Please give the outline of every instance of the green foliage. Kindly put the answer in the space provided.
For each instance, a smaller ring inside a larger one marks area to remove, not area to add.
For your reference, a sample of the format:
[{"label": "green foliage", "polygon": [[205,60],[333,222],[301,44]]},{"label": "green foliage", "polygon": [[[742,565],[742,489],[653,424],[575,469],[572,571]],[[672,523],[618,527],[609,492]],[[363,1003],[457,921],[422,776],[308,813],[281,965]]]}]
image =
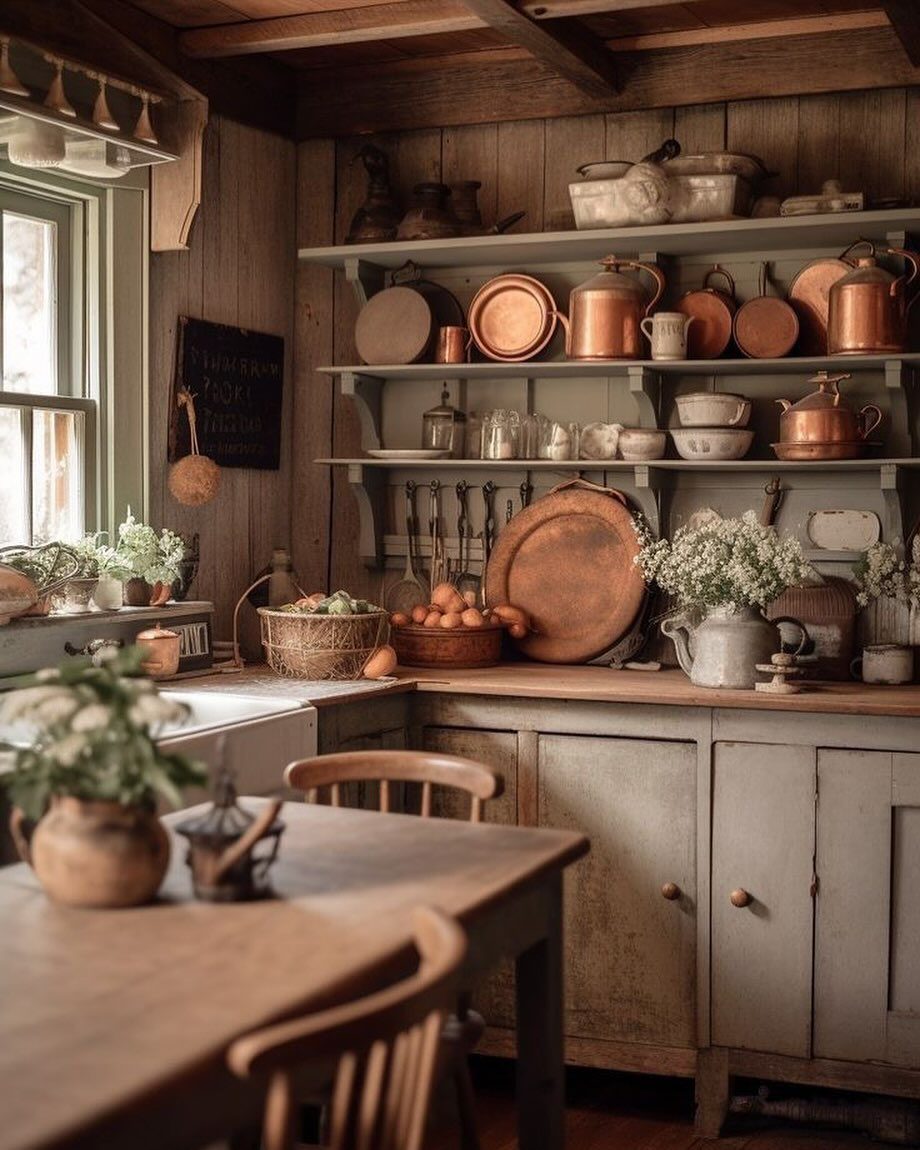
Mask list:
[{"label": "green foliage", "polygon": [[171,583],[179,577],[185,545],[180,536],[165,527],[158,535],[153,528],[136,520],[129,508],[127,517],[118,530],[118,539],[114,554],[115,560],[122,568],[126,578],[139,578],[151,583],[158,582]]},{"label": "green foliage", "polygon": [[56,669],[38,671],[21,689],[8,693],[0,704],[0,719],[33,729],[34,743],[13,753],[13,769],[0,780],[14,803],[33,819],[40,818],[53,794],[67,795],[90,800],[111,800],[127,805],[152,805],[157,794],[178,806],[182,787],[202,784],[207,776],[202,766],[178,755],[161,752],[150,733],[165,722],[180,722],[187,714],[187,708],[158,696],[154,685],[140,674],[146,650],[137,647],[101,652],[98,666],[87,658],[70,658]]}]

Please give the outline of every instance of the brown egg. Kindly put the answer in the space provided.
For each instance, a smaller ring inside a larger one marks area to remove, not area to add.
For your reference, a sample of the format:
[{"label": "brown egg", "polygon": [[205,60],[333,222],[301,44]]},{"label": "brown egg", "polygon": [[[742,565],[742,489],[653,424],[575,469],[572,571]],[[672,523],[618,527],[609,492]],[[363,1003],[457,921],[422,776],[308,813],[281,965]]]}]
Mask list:
[{"label": "brown egg", "polygon": [[459,628],[462,624],[462,618],[459,612],[447,612],[440,618],[440,625],[443,629],[450,630]]},{"label": "brown egg", "polygon": [[414,623],[423,625],[429,613],[429,609],[425,606],[419,605],[413,608],[411,612],[411,618]]},{"label": "brown egg", "polygon": [[485,621],[480,611],[474,607],[468,607],[461,615],[462,622],[465,627],[474,628],[480,628],[484,626]]},{"label": "brown egg", "polygon": [[392,674],[397,665],[397,656],[395,650],[390,645],[385,645],[376,649],[368,659],[363,670],[363,677],[370,679],[378,679]]},{"label": "brown egg", "polygon": [[411,621],[407,614],[400,612],[396,612],[391,615],[390,620],[391,625],[398,628],[405,626]]},{"label": "brown egg", "polygon": [[463,598],[451,583],[441,583],[436,586],[432,593],[432,605],[446,612],[458,612],[463,610],[465,604]]},{"label": "brown egg", "polygon": [[530,622],[527,613],[520,608],[510,605],[499,605],[492,608],[492,614],[505,623],[512,624],[517,623],[528,628]]},{"label": "brown egg", "polygon": [[512,623],[508,628],[508,632],[512,638],[520,640],[525,638],[528,633],[528,628],[520,623]]},{"label": "brown egg", "polygon": [[432,628],[439,627],[442,616],[442,613],[438,611],[431,611],[426,617],[423,624],[426,628]]}]

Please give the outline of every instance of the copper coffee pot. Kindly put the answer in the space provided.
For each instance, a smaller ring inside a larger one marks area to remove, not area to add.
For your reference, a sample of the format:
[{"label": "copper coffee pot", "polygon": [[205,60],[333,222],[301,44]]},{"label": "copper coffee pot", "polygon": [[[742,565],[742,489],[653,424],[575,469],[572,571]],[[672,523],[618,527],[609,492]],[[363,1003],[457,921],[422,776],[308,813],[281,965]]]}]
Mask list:
[{"label": "copper coffee pot", "polygon": [[788,399],[777,399],[783,410],[780,419],[780,443],[785,444],[818,444],[826,447],[839,444],[855,444],[865,440],[881,421],[882,413],[876,405],[867,404],[858,412],[842,403],[838,388],[839,383],[851,377],[847,374],[831,375],[822,370],[807,382],[818,384],[818,389],[794,404]]},{"label": "copper coffee pot", "polygon": [[[569,317],[558,314],[566,334],[566,356],[578,360],[639,359],[643,353],[640,324],[659,301],[665,289],[665,277],[656,265],[630,260],[621,260],[610,255],[600,262],[604,270],[570,292]],[[644,270],[655,279],[656,291],[650,302],[641,283],[619,272],[620,267]]]},{"label": "copper coffee pot", "polygon": [[908,301],[906,289],[917,277],[920,263],[914,253],[901,249],[885,249],[888,254],[900,255],[911,265],[909,274],[896,277],[877,264],[874,246],[867,243],[871,254],[857,258],[855,268],[832,285],[829,294],[828,329],[828,350],[830,355],[895,354],[905,351],[907,344],[907,319],[909,310],[918,295]]}]

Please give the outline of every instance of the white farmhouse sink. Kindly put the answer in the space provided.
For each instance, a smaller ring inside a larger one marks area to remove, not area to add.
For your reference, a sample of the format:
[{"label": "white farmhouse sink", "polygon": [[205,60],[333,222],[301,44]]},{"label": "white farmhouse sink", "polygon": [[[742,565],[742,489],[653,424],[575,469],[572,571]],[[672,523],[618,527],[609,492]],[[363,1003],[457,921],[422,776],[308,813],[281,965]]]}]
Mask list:
[{"label": "white farmhouse sink", "polygon": [[217,727],[224,727],[301,709],[297,703],[289,700],[270,700],[205,691],[160,689],[159,693],[163,698],[187,706],[191,712],[186,720],[165,725],[155,733],[158,741],[178,735],[188,735]]}]

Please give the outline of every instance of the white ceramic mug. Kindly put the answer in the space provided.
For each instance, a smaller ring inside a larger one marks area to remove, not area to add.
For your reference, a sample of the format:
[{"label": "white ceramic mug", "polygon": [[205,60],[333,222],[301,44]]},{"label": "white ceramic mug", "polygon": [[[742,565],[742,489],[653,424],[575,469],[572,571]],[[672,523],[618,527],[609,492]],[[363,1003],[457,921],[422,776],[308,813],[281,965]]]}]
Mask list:
[{"label": "white ceramic mug", "polygon": [[895,644],[875,644],[864,647],[862,656],[855,658],[851,664],[851,673],[865,683],[892,685],[909,683],[913,681],[914,662],[914,647]]},{"label": "white ceramic mug", "polygon": [[695,317],[685,315],[678,312],[658,312],[654,316],[643,318],[639,326],[650,342],[652,359],[666,361],[685,360],[687,356],[687,333]]}]

